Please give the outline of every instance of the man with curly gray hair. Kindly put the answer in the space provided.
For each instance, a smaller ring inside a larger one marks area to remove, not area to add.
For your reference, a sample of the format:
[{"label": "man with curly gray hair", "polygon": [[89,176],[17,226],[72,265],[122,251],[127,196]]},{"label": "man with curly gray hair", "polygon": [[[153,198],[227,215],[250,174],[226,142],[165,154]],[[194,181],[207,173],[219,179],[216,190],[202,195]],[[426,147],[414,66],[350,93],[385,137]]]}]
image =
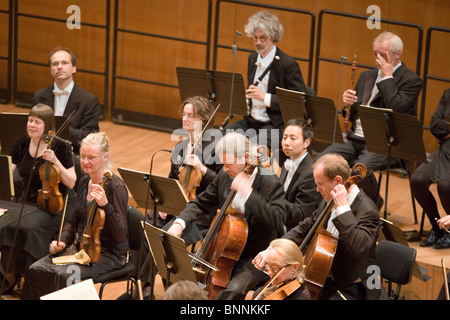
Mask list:
[{"label": "man with curly gray hair", "polygon": [[[248,115],[241,120],[230,124],[226,129],[240,129],[246,131],[250,129],[254,129],[256,134],[260,133],[262,129],[267,129],[267,140],[261,139],[261,135],[259,135],[259,144],[267,145],[271,149],[272,153],[278,152],[279,143],[281,139],[281,133],[284,125],[276,93],[276,87],[297,91],[305,92],[306,88],[299,65],[293,58],[279,49],[276,44],[280,42],[284,30],[276,15],[266,11],[259,11],[250,17],[244,29],[248,37],[252,39],[255,47],[255,52],[251,53],[248,59],[248,67],[247,78],[249,87],[246,91],[246,97],[248,100]],[[278,138],[278,144],[274,144],[272,149],[270,141],[276,137]],[[261,78],[267,68],[271,69]],[[276,130],[275,136],[269,132]]]}]

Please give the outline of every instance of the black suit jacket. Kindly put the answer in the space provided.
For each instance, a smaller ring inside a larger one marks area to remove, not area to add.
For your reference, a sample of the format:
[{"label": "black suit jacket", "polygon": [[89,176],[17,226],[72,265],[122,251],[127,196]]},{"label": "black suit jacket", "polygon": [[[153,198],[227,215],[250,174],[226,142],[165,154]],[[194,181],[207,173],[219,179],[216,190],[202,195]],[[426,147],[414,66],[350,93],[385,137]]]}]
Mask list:
[{"label": "black suit jacket", "polygon": [[[99,121],[98,117],[100,108],[98,100],[96,96],[84,89],[74,84],[74,86],[67,103],[63,116],[68,117],[72,112],[74,110],[78,109],[71,120],[69,126],[69,131],[74,153],[79,154],[79,144],[83,138],[87,136],[90,133],[99,131]],[[45,103],[54,109],[54,100],[53,85],[50,87],[42,89],[35,92],[32,101],[33,106],[39,103]]]},{"label": "black suit jacket", "polygon": [[[391,109],[395,112],[417,115],[417,109],[418,97],[422,87],[422,80],[416,73],[409,69],[403,63],[394,73],[392,78],[381,81],[377,84],[379,92],[372,101],[370,105],[373,107]],[[357,107],[362,104],[366,105],[369,99],[378,74],[378,69],[373,69],[362,72],[356,84],[355,89],[358,100],[351,108],[350,121],[354,122],[358,117],[358,112]],[[345,116],[345,111],[343,115]]]},{"label": "black suit jacket", "polygon": [[[302,160],[293,176],[293,177],[285,193],[285,204],[287,217],[286,218],[286,227],[288,231],[304,219],[311,216],[314,211],[315,211],[322,200],[322,196],[316,189],[316,185],[314,179],[312,166],[314,162],[309,152],[308,155]],[[280,180],[283,186],[285,183],[288,171],[283,166],[280,176]]]},{"label": "black suit jacket", "polygon": [[[254,257],[261,251],[267,248],[271,240],[281,237],[284,231],[285,215],[285,210],[283,202],[284,196],[283,188],[277,176],[267,169],[259,166],[257,174],[253,183],[253,190],[250,195],[245,204],[246,209],[244,214],[248,224],[248,238],[244,249],[241,255],[241,259]],[[193,201],[189,202],[184,210],[180,213],[179,217],[185,221],[187,226],[194,222],[199,215],[206,214],[215,214],[217,209],[220,209],[230,192],[230,188],[232,180],[228,174],[221,170],[213,181],[204,192],[197,196]]]},{"label": "black suit jacket", "polygon": [[[269,73],[268,92],[272,94],[270,108],[266,107],[267,113],[273,125],[278,127],[284,125],[279,106],[278,98],[276,94],[276,86],[291,90],[305,92],[306,88],[299,65],[292,57],[282,51],[277,46],[275,55],[280,57],[279,61],[273,66]],[[254,52],[249,55],[248,62],[248,70],[247,74],[248,85],[253,84],[255,75],[257,68],[256,64],[258,53]]]},{"label": "black suit jacket", "polygon": [[[348,211],[336,217],[332,221],[339,232],[339,236],[338,245],[332,265],[331,272],[334,280],[339,289],[344,289],[360,278],[366,286],[365,280],[371,275],[367,273],[367,266],[375,264],[375,249],[380,225],[378,209],[374,202],[361,189],[351,206],[351,211]],[[322,201],[318,208],[311,217],[305,219],[283,236],[283,238],[292,239],[296,244],[300,245],[319,216],[326,206],[326,202]],[[325,222],[324,227],[328,225]]]}]

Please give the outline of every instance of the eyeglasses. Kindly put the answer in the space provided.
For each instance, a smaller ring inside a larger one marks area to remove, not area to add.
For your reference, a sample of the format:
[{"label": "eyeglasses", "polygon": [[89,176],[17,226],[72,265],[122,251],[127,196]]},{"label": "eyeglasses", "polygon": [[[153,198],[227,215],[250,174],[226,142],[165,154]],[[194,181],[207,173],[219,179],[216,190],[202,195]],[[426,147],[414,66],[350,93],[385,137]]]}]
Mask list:
[{"label": "eyeglasses", "polygon": [[332,178],[328,178],[328,179],[321,183],[320,183],[316,181],[315,180],[315,184],[319,187],[322,188],[325,183],[335,178],[333,176]]},{"label": "eyeglasses", "polygon": [[266,36],[259,36],[261,37],[252,36],[252,39],[255,43],[258,40],[262,43],[268,40],[268,37]]},{"label": "eyeglasses", "polygon": [[86,159],[90,162],[92,162],[98,158],[100,157],[89,155],[90,156],[81,155],[79,156],[80,160],[86,160]]},{"label": "eyeglasses", "polygon": [[264,271],[267,272],[272,271],[273,273],[277,273],[282,269],[291,266],[291,264],[287,264],[283,266],[272,266],[268,264],[265,264],[263,268]]}]

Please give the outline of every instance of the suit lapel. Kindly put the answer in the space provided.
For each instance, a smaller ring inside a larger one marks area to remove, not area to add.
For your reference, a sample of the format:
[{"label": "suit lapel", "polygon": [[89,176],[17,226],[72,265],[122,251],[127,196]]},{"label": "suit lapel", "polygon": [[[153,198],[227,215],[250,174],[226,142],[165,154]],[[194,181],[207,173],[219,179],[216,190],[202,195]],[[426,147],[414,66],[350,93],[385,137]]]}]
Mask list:
[{"label": "suit lapel", "polygon": [[79,89],[75,83],[74,86],[67,102],[64,112],[63,116],[67,117],[70,116],[70,115],[75,108],[77,104],[78,99]]}]

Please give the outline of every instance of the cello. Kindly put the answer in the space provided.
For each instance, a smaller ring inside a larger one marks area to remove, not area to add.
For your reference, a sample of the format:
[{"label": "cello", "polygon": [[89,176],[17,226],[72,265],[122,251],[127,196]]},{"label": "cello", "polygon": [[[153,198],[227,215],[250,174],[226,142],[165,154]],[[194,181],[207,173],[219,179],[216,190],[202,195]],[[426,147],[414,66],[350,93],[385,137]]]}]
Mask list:
[{"label": "cello", "polygon": [[[348,141],[347,134],[347,132],[350,128],[350,122],[349,120],[351,111],[350,108],[352,106],[344,104],[343,109],[345,110],[344,125],[342,132],[344,142]],[[356,56],[355,54],[354,60],[352,64],[351,83],[351,88],[353,91],[354,87],[354,85],[356,66],[357,62],[356,61]]]},{"label": "cello", "polygon": [[[60,212],[63,208],[64,204],[63,198],[58,186],[61,178],[61,174],[60,170],[57,166],[52,164],[47,160],[45,160],[45,163],[41,165],[39,169],[39,173],[40,179],[42,183],[42,188],[38,192],[37,203],[39,208],[53,214]],[[49,149],[53,141],[53,137],[55,134],[51,129],[48,134],[52,136],[49,140],[47,144],[47,149]]]},{"label": "cello", "polygon": [[[326,206],[301,244],[299,249],[303,252],[310,239],[314,237],[304,255],[305,266],[305,283],[309,289],[312,300],[317,300],[320,295],[331,268],[337,248],[338,238],[333,235],[324,228],[324,224],[332,211],[334,204],[332,198]],[[347,190],[353,185],[361,181],[366,175],[367,169],[362,163],[356,163],[353,169],[357,174],[347,179],[344,184]]]},{"label": "cello", "polygon": [[[88,208],[87,215],[87,221],[85,226],[80,244],[80,250],[84,250],[88,255],[92,263],[97,262],[100,256],[101,250],[100,233],[103,228],[105,221],[105,213],[103,209],[99,208],[96,201],[94,200],[92,205]],[[100,184],[102,188],[105,188],[105,183],[111,179],[111,172],[105,172],[101,183]]]},{"label": "cello", "polygon": [[[247,241],[248,233],[248,224],[243,214],[231,208],[231,205],[236,194],[236,190],[232,189],[219,211],[214,218],[208,231],[202,242],[200,247],[193,258],[193,268],[196,274],[197,281],[205,285],[204,290],[208,293],[208,297],[212,300],[216,298],[219,293],[227,287],[234,264],[238,261]],[[245,166],[244,171],[246,175],[251,175],[256,167],[255,159],[259,165],[259,158],[256,158]],[[205,261],[216,268],[212,268],[204,263],[200,264],[196,261]]]}]

